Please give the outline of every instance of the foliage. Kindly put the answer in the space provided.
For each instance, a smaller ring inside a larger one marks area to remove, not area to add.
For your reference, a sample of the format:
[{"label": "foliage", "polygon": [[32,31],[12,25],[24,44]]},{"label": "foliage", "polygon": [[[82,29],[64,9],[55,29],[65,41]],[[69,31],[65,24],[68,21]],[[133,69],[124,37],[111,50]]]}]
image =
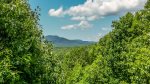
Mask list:
[{"label": "foliage", "polygon": [[45,42],[43,38],[42,37],[42,33],[40,27],[38,23],[38,10],[34,11],[33,12],[30,8],[27,0],[1,0],[0,3],[0,30],[0,83],[10,83],[12,84],[17,83],[21,84],[32,83],[48,83],[52,82],[53,79],[50,74],[51,74],[52,69],[51,68],[51,48],[52,46]]},{"label": "foliage", "polygon": [[149,6],[150,6],[149,1],[145,4],[145,9],[141,10],[137,12],[133,15],[132,13],[128,13],[124,16],[122,17],[118,20],[112,22],[112,26],[113,28],[112,32],[111,32],[99,40],[99,41],[96,45],[88,46],[89,47],[74,48],[74,50],[64,52],[61,54],[63,58],[58,61],[62,62],[58,65],[60,66],[59,71],[60,76],[58,76],[59,79],[58,83],[77,84],[102,84],[106,83],[113,84],[129,84],[127,83],[149,84],[150,82],[150,46],[150,13]]},{"label": "foliage", "polygon": [[135,14],[129,13],[122,17],[118,20],[112,22],[113,30],[104,37],[100,39],[98,43],[93,45],[81,47],[65,48],[54,48],[52,51],[52,45],[44,40],[40,27],[38,23],[39,20],[38,15],[38,10],[32,11],[29,6],[28,1],[24,0],[1,0],[0,3],[0,48],[0,83],[9,84],[108,84],[132,84],[130,83],[137,84],[150,84],[150,11],[149,7],[150,5],[150,1],[148,0],[146,4],[144,9],[137,12]]}]

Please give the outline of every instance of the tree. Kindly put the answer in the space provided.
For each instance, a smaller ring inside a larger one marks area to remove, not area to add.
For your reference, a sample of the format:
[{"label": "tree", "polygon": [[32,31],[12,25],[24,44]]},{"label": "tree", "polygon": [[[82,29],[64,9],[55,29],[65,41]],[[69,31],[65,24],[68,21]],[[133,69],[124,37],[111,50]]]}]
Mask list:
[{"label": "tree", "polygon": [[1,0],[0,3],[0,30],[0,83],[52,83],[54,79],[51,76],[51,70],[52,72],[51,63],[52,59],[51,58],[51,52],[52,46],[45,42],[43,37],[42,35],[41,28],[38,22],[39,21],[38,14],[38,10],[34,11],[31,10],[27,0]]},{"label": "tree", "polygon": [[87,48],[80,49],[80,48],[75,49],[71,52],[67,52],[67,54],[63,55],[64,59],[62,61],[62,70],[61,74],[64,76],[63,83],[82,84],[101,84],[105,83],[114,84],[126,84],[130,83],[145,84],[149,84],[150,82],[150,46],[150,15],[149,4],[149,0],[148,1],[145,6],[145,9],[141,10],[137,12],[133,15],[132,13],[128,13],[124,16],[120,17],[120,19],[112,23],[113,30],[105,36],[99,40],[99,42],[91,47],[86,51]]},{"label": "tree", "polygon": [[148,9],[150,8],[150,0],[147,0],[147,3],[145,4],[145,8]]}]

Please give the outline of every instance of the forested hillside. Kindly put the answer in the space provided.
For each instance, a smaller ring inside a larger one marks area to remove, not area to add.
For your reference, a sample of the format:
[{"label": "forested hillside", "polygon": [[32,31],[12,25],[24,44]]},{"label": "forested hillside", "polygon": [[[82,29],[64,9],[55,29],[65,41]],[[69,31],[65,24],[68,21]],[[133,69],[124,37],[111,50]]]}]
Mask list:
[{"label": "forested hillside", "polygon": [[137,84],[150,84],[150,0],[148,0],[146,4],[144,9],[139,11],[134,14],[128,13],[124,16],[120,17],[120,19],[112,22],[113,30],[105,36],[99,40],[98,44],[82,47],[75,47],[67,49],[67,48],[60,49],[54,50],[50,43],[46,42],[42,35],[41,28],[39,24],[38,12],[38,8],[34,11],[31,10],[27,0],[1,0],[0,3],[0,83],[3,84],[132,84],[130,83]]}]

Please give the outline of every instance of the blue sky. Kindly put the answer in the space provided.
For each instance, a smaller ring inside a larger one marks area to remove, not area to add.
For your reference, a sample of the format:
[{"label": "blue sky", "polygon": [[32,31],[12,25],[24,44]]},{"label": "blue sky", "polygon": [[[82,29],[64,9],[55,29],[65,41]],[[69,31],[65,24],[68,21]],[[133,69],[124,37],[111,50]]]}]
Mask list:
[{"label": "blue sky", "polygon": [[117,20],[121,16],[128,12],[134,12],[142,8],[146,0],[29,0],[29,2],[31,6],[32,9],[34,9],[38,6],[40,6],[41,9],[40,14],[41,14],[40,19],[40,24],[41,24],[43,29],[43,33],[45,36],[48,35],[56,35],[62,37],[64,37],[70,39],[78,39],[92,41],[98,41],[98,39],[106,34],[111,31],[111,23],[113,20]]}]

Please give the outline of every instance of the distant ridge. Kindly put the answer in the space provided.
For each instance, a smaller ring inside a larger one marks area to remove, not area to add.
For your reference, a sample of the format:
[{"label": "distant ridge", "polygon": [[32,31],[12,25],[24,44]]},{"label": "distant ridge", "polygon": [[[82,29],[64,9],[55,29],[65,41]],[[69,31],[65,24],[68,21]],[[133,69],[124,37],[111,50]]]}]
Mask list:
[{"label": "distant ridge", "polygon": [[92,41],[88,41],[76,40],[70,40],[62,37],[51,35],[49,35],[45,37],[47,41],[49,41],[53,43],[55,47],[69,47],[82,46],[93,44],[96,43]]}]

